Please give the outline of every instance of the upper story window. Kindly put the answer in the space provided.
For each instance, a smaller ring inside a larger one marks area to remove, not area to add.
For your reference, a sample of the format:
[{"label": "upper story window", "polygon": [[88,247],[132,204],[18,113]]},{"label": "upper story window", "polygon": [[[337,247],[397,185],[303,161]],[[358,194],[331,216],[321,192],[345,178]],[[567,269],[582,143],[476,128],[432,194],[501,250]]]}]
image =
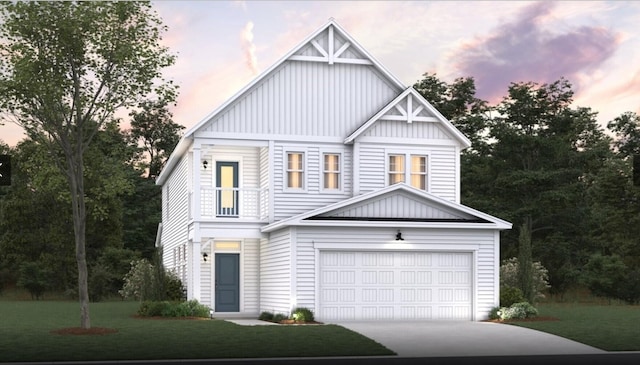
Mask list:
[{"label": "upper story window", "polygon": [[405,180],[405,155],[389,155],[389,183],[390,185],[406,181]]},{"label": "upper story window", "polygon": [[426,168],[426,156],[415,155],[411,155],[411,185],[416,188],[423,190],[426,190],[427,185],[426,184],[427,171]]},{"label": "upper story window", "polygon": [[341,167],[340,154],[334,153],[326,153],[322,156],[324,156],[323,172],[324,179],[324,188],[327,189],[337,190],[341,189],[341,175],[340,171]]},{"label": "upper story window", "polygon": [[427,190],[427,155],[407,154],[389,154],[389,160],[388,169],[389,185],[408,181],[410,185],[418,189]]},{"label": "upper story window", "polygon": [[287,183],[286,187],[292,189],[304,189],[304,153],[300,152],[287,152],[287,170],[286,168],[287,176]]}]

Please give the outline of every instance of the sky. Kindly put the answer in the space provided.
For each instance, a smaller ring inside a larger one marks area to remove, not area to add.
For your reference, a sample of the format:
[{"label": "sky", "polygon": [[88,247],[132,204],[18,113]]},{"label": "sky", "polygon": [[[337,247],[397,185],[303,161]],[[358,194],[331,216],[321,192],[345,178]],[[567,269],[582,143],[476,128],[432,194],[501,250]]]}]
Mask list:
[{"label": "sky", "polygon": [[[176,106],[171,109],[175,122],[189,128],[196,124],[328,21],[332,17],[381,64],[407,86],[419,81],[425,73],[435,73],[440,80],[451,82],[460,77],[474,77],[478,97],[495,105],[505,96],[511,82],[551,83],[564,76],[573,86],[575,107],[589,107],[598,113],[598,120],[603,125],[624,112],[640,112],[640,2],[628,1],[312,1],[154,1],[153,5],[168,28],[161,41],[178,58],[174,65],[164,70],[163,75],[180,86]],[[25,136],[17,125],[7,123],[0,127],[0,139],[12,146]]]}]

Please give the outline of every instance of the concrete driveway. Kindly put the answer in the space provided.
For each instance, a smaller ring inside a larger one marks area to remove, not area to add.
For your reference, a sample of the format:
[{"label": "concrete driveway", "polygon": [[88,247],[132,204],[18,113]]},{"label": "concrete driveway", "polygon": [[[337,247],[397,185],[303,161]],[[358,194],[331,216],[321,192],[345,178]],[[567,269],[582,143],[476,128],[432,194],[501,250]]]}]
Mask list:
[{"label": "concrete driveway", "polygon": [[375,321],[334,322],[335,323],[372,339],[395,352],[401,357],[493,356],[591,354],[601,354],[605,351],[557,336],[538,331],[510,325],[487,322],[439,321],[399,322]]}]

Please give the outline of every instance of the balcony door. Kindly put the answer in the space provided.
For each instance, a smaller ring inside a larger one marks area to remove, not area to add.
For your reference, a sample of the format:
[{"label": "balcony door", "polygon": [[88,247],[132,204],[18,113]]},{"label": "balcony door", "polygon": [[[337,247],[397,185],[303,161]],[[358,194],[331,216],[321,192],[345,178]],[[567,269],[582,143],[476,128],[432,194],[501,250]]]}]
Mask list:
[{"label": "balcony door", "polygon": [[217,204],[216,213],[218,217],[239,217],[239,171],[239,166],[238,162],[224,162],[218,161],[216,164],[216,184]]}]

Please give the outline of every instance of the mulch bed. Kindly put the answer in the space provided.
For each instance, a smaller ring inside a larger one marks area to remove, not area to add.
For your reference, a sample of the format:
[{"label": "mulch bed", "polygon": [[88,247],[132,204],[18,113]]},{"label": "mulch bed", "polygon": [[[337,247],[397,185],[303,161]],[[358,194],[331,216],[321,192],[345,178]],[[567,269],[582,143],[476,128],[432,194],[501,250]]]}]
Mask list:
[{"label": "mulch bed", "polygon": [[61,335],[105,335],[119,332],[115,329],[98,327],[93,327],[86,329],[79,327],[71,327],[69,328],[64,328],[56,330],[52,330],[51,333]]}]

